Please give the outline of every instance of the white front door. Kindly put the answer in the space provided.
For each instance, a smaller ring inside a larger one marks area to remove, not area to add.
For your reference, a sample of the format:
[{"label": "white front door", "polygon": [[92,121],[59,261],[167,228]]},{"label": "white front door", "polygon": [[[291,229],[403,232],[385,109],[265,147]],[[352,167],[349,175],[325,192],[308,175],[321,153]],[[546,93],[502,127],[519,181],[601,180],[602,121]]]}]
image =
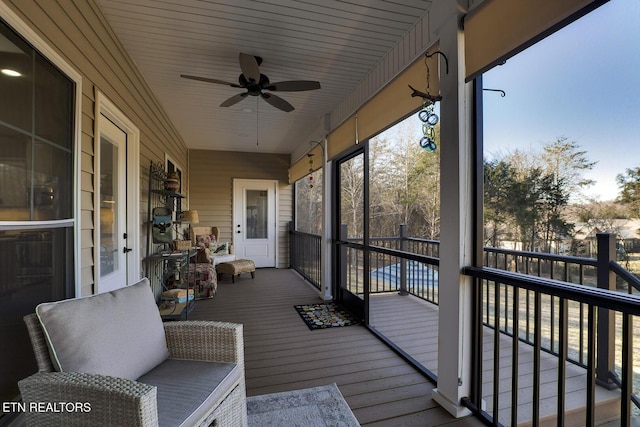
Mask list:
[{"label": "white front door", "polygon": [[277,214],[276,209],[277,181],[267,180],[254,180],[234,179],[234,201],[233,216],[234,220],[233,241],[236,258],[241,259],[252,259],[257,267],[276,267],[276,248],[277,234],[276,230]]},{"label": "white front door", "polygon": [[100,119],[99,150],[99,232],[99,265],[98,292],[107,292],[127,285],[127,252],[126,248],[127,226],[126,216],[127,208],[127,188],[126,184],[127,170],[127,134],[108,119],[101,115]]}]

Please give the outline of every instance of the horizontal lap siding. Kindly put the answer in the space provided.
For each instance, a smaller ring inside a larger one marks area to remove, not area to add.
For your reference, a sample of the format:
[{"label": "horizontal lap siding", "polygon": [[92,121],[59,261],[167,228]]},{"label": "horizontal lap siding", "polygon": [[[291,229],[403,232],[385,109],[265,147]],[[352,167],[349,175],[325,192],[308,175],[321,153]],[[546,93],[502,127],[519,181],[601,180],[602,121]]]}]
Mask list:
[{"label": "horizontal lap siding", "polygon": [[281,154],[269,154],[204,150],[189,150],[189,203],[190,209],[198,210],[200,225],[217,226],[220,230],[220,241],[232,241],[233,217],[233,179],[255,179],[278,180],[278,263],[277,268],[285,268],[289,267],[288,250],[288,222],[292,220],[292,186],[288,184],[288,169],[290,165],[290,156]]},{"label": "horizontal lap siding", "polygon": [[82,295],[94,294],[95,273],[93,256],[94,246],[94,211],[93,200],[96,183],[93,170],[95,149],[94,130],[95,93],[98,89],[123,112],[140,130],[140,173],[141,243],[141,252],[145,250],[146,234],[148,168],[150,162],[164,162],[165,152],[183,167],[187,165],[187,150],[186,145],[171,122],[157,99],[93,1],[49,0],[45,1],[21,0],[5,0],[11,9],[41,38],[78,72],[82,75],[81,138],[79,145],[81,164],[79,188],[81,205],[80,224],[81,243],[80,276]]}]

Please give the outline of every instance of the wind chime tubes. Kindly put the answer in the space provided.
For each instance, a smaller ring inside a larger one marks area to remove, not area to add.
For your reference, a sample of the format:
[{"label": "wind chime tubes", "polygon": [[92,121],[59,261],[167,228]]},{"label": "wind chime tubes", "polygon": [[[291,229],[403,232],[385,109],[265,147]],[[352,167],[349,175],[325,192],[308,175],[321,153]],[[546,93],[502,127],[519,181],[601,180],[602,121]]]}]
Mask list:
[{"label": "wind chime tubes", "polygon": [[314,186],[313,179],[313,158],[314,154],[312,153],[307,154],[307,155],[309,159],[309,187],[311,190]]}]

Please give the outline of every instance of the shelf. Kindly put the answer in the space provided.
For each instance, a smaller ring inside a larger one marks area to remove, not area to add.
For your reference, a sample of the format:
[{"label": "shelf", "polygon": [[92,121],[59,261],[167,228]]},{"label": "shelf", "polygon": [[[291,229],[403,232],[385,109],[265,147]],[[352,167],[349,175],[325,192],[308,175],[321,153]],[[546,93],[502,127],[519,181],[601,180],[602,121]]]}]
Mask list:
[{"label": "shelf", "polygon": [[172,191],[161,189],[151,189],[150,192],[156,194],[157,194],[168,197],[175,198],[183,198],[187,197],[184,194]]},{"label": "shelf", "polygon": [[173,303],[172,305],[168,305],[165,301],[160,302],[158,306],[159,312],[161,316],[164,320],[173,320],[186,319],[187,314],[192,311],[195,305],[194,300],[187,302]]},{"label": "shelf", "polygon": [[[171,260],[175,260],[179,261],[184,259],[187,255],[185,250],[183,251],[176,251],[155,253],[148,256],[147,259],[152,260],[158,260],[162,259]],[[195,256],[197,252],[196,250],[192,248],[189,251],[188,257],[191,258]]]},{"label": "shelf", "polygon": [[[173,219],[175,212],[181,211],[182,200],[187,196],[177,191],[164,189],[167,174],[162,163],[150,163],[149,169],[149,186],[147,232],[147,244],[145,262],[145,275],[149,278],[155,297],[159,300],[162,292],[182,283],[189,283],[189,270],[188,265],[190,261],[197,253],[194,248],[182,250],[169,250],[171,242],[153,242],[153,213],[155,208],[163,208],[166,212],[166,216]],[[163,320],[187,319],[189,312],[193,306],[194,301],[169,305],[160,301],[157,305]],[[172,221],[171,228],[177,223]]]}]

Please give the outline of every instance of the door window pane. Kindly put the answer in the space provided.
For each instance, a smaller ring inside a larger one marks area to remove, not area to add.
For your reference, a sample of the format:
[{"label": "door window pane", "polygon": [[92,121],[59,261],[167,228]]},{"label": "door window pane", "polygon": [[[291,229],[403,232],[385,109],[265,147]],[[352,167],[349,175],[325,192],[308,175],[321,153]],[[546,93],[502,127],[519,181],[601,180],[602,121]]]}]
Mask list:
[{"label": "door window pane", "polygon": [[118,181],[118,147],[110,142],[105,138],[101,138],[100,169],[101,176],[100,179],[100,275],[104,276],[118,269],[118,254],[117,237],[119,232],[117,219]]},{"label": "door window pane", "polygon": [[246,221],[247,239],[265,239],[269,236],[267,235],[268,215],[268,200],[267,191],[261,190],[246,190],[246,204],[247,208],[246,217]]}]

